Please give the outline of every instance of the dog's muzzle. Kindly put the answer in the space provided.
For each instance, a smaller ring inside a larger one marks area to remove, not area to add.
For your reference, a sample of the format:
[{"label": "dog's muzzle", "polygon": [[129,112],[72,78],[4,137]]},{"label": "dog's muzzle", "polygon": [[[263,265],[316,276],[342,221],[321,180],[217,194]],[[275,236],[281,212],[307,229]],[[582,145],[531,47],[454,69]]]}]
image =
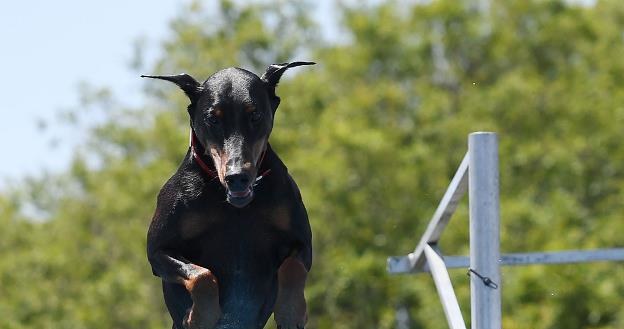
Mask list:
[{"label": "dog's muzzle", "polygon": [[225,178],[226,187],[227,191],[227,201],[234,206],[238,208],[244,207],[250,203],[253,199],[254,194],[253,189],[252,179],[249,174],[243,173],[228,175]]}]

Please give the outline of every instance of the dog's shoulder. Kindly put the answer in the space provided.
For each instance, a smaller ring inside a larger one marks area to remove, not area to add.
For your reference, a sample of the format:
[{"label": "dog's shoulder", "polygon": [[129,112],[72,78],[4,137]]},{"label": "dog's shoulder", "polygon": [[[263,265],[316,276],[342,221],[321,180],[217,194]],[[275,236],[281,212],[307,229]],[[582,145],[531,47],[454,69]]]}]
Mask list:
[{"label": "dog's shoulder", "polygon": [[202,195],[202,191],[205,189],[206,181],[197,170],[193,170],[188,153],[187,155],[176,171],[165,183],[160,190],[157,199],[156,212],[152,221],[158,220],[163,221],[175,214],[179,214],[182,209],[188,208],[191,203]]},{"label": "dog's shoulder", "polygon": [[190,202],[199,198],[205,190],[207,181],[204,175],[199,169],[197,165],[192,162],[190,151],[179,166],[177,170],[162,187],[158,197],[160,199],[162,198],[171,202],[180,203],[187,205]]}]

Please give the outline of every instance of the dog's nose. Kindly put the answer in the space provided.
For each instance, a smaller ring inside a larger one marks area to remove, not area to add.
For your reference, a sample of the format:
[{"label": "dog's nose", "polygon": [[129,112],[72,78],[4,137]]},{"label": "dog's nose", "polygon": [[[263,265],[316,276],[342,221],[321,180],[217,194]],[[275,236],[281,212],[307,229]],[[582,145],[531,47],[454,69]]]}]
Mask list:
[{"label": "dog's nose", "polygon": [[229,190],[232,192],[238,192],[245,191],[249,187],[250,179],[249,175],[242,173],[232,174],[226,176],[225,181]]}]

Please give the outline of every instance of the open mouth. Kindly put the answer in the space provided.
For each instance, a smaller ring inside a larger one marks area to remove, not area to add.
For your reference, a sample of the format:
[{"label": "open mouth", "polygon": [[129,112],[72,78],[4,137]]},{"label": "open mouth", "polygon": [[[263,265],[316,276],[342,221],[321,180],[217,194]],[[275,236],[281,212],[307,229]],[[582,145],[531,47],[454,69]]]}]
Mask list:
[{"label": "open mouth", "polygon": [[245,206],[250,203],[253,198],[253,191],[252,186],[250,186],[243,191],[238,191],[236,192],[228,190],[227,195],[227,201],[231,204],[236,207],[241,208]]}]

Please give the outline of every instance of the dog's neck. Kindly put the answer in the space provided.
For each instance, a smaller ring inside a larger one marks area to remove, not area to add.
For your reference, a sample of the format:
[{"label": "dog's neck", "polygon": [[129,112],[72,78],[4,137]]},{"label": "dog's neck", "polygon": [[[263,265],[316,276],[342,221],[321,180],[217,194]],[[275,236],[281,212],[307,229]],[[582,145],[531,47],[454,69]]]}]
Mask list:
[{"label": "dog's neck", "polygon": [[201,156],[204,152],[199,152],[198,151],[199,148],[203,151],[203,146],[199,143],[196,135],[193,128],[191,126],[190,131],[189,142],[190,146],[190,150],[192,158],[208,176],[209,178],[213,179],[218,177],[216,169],[212,161],[210,161],[207,163],[203,160]]}]

